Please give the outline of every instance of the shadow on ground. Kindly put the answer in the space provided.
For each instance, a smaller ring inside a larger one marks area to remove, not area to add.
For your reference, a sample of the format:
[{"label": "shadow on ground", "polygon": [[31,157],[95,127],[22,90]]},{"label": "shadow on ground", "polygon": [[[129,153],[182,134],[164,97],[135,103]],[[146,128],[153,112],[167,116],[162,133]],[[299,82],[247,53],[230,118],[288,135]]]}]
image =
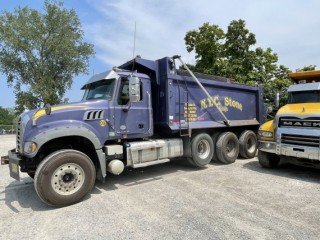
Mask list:
[{"label": "shadow on ground", "polygon": [[119,188],[118,186],[123,186],[128,187],[146,183],[149,182],[161,180],[165,176],[169,175],[173,173],[181,172],[200,171],[207,168],[197,168],[192,166],[184,159],[180,159],[174,161],[158,165],[155,165],[143,168],[135,168],[137,169],[129,168],[125,169],[123,173],[117,176],[107,173],[106,183],[97,182],[95,191],[92,193],[96,193],[96,191],[100,191],[96,188],[102,189],[106,191],[111,191],[115,190]]},{"label": "shadow on ground", "polygon": [[311,168],[299,166],[297,166],[289,164],[282,164],[277,168],[270,169],[264,168],[261,167],[258,161],[250,161],[252,162],[244,163],[243,167],[260,173],[265,174],[273,175],[281,177],[295,179],[308,182],[316,183],[320,183],[320,169]]},{"label": "shadow on ground", "polygon": [[[101,190],[108,191],[112,191],[118,189],[118,186],[122,186],[129,187],[145,183],[162,179],[164,176],[178,172],[200,171],[207,168],[199,169],[190,165],[183,159],[143,168],[134,169],[130,168],[126,169],[121,175],[117,176],[110,174],[107,175],[106,182],[104,183],[97,181],[94,188],[90,194],[102,194]],[[22,208],[30,208],[36,211],[47,211],[55,209],[55,207],[48,206],[47,204],[43,203],[37,195],[34,187],[33,180],[29,177],[24,177],[19,182],[13,181],[5,187],[4,191],[0,192],[0,202],[4,202],[7,207],[15,213],[19,213]],[[86,201],[91,198],[89,193],[82,201]]]}]

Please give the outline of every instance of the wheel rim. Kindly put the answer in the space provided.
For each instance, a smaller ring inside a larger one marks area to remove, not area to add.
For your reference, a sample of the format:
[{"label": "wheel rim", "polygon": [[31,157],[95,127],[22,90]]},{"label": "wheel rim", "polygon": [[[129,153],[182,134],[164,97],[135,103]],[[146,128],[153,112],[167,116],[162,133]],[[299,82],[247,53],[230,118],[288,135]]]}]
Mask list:
[{"label": "wheel rim", "polygon": [[229,140],[226,145],[226,148],[227,154],[229,157],[233,157],[235,154],[235,145],[236,145],[234,141],[233,140]]},{"label": "wheel rim", "polygon": [[59,194],[62,195],[70,195],[77,191],[83,186],[85,179],[85,175],[83,169],[78,165],[74,163],[69,163],[61,166],[55,170],[52,176],[51,181],[51,185],[54,191]]},{"label": "wheel rim", "polygon": [[210,145],[208,141],[206,140],[201,140],[198,145],[197,150],[198,148],[198,155],[201,159],[205,159],[209,156],[210,152]]},{"label": "wheel rim", "polygon": [[248,138],[248,140],[246,146],[247,150],[249,153],[253,153],[255,151],[256,147],[256,142],[254,138],[255,137],[252,137]]}]

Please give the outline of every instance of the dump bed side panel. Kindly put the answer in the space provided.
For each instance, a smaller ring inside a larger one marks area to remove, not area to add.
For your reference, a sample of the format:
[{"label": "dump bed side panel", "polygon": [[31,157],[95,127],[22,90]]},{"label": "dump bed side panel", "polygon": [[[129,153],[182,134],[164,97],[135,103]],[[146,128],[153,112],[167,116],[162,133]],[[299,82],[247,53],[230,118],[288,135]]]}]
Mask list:
[{"label": "dump bed side panel", "polygon": [[259,126],[261,119],[261,106],[258,105],[263,101],[260,100],[261,88],[248,86],[226,82],[220,82],[209,80],[200,80],[207,91],[212,98],[208,98],[207,96],[193,79],[189,78],[172,75],[167,82],[167,98],[168,118],[167,124],[171,130],[176,130],[180,128],[190,128],[194,129],[201,128],[210,128],[225,127],[224,118],[220,112],[221,111],[230,122],[230,126],[238,127],[239,126]]}]

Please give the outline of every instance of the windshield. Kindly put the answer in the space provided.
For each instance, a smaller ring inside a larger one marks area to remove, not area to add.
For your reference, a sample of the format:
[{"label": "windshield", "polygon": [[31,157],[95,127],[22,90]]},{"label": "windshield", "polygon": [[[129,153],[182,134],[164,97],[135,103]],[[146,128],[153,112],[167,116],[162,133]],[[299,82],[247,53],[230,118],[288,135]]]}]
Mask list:
[{"label": "windshield", "polygon": [[302,92],[293,92],[289,93],[288,100],[289,103],[307,103],[316,102],[320,102],[320,92],[318,91],[306,91]]},{"label": "windshield", "polygon": [[94,99],[104,99],[111,100],[112,98],[115,80],[116,79],[109,79],[107,80],[102,80],[88,85],[85,91],[82,101]]}]

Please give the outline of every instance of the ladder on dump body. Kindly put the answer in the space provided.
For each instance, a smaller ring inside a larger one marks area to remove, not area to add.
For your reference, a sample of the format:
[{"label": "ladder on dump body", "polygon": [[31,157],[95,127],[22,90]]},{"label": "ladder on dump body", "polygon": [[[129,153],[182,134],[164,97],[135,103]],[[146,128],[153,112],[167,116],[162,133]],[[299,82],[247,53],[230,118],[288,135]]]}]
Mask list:
[{"label": "ladder on dump body", "polygon": [[[177,80],[178,89],[179,95],[179,131],[180,136],[186,136],[191,137],[191,131],[189,122],[189,118],[188,116],[186,117],[187,127],[186,129],[181,127],[181,115],[182,117],[185,113],[185,110],[182,114],[181,111],[181,105],[183,106],[183,110],[186,105],[187,105],[187,109],[189,109],[189,91],[185,80],[184,82],[186,87],[186,91],[183,92],[186,94],[187,102],[181,102],[181,94],[179,80]],[[187,111],[187,114],[189,114],[189,111]]]},{"label": "ladder on dump body", "polygon": [[[178,59],[184,67],[189,73],[191,76],[203,91],[206,95],[208,98],[213,99],[209,94],[207,91],[196,77],[188,67],[182,60],[180,56],[179,55],[175,55],[171,58],[176,59]],[[230,126],[230,122],[225,115],[218,106],[217,109],[220,113],[221,115],[224,119],[224,121],[223,121],[226,126]],[[189,136],[191,137],[190,134]],[[189,127],[188,128],[189,130]]]}]

